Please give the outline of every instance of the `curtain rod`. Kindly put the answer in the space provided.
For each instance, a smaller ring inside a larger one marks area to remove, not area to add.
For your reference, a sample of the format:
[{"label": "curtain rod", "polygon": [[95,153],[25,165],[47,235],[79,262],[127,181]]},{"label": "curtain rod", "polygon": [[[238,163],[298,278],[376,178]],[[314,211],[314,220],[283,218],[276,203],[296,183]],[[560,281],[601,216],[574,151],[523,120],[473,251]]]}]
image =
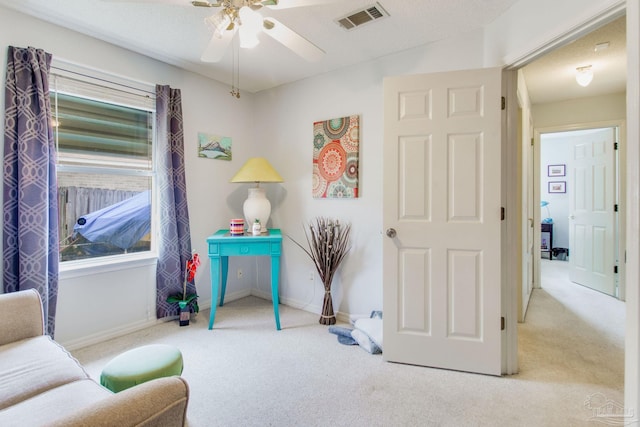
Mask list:
[{"label": "curtain rod", "polygon": [[[156,93],[151,91],[142,89],[134,86],[127,85],[122,83],[111,81],[107,79],[90,75],[76,71],[63,68],[52,65],[51,68],[57,70],[69,73],[91,79],[123,87],[132,90],[145,93],[152,95],[155,95]],[[101,86],[103,87],[121,91],[127,93],[131,94],[131,92],[120,89],[115,88],[111,88],[107,86]],[[139,95],[142,96],[149,97],[149,95]]]}]

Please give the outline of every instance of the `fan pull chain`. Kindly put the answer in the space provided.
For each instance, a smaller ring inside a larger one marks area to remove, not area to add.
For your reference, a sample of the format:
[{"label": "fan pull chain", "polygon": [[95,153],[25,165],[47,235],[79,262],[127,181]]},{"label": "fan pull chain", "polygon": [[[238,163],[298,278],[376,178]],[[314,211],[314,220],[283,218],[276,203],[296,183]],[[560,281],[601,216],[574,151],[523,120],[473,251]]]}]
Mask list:
[{"label": "fan pull chain", "polygon": [[234,38],[236,39],[233,47],[232,48],[232,86],[230,94],[238,99],[240,98],[239,81],[239,69],[240,63],[239,56],[239,38],[237,34]]}]

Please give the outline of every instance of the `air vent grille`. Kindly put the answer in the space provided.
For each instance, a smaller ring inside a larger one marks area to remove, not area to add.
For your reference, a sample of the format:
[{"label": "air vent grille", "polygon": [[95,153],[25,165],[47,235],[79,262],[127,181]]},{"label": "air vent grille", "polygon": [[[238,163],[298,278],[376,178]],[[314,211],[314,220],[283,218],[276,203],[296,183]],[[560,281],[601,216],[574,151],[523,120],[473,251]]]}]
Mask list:
[{"label": "air vent grille", "polygon": [[362,9],[349,13],[348,15],[338,19],[336,21],[340,26],[347,30],[351,30],[363,25],[385,17],[390,16],[378,2]]}]

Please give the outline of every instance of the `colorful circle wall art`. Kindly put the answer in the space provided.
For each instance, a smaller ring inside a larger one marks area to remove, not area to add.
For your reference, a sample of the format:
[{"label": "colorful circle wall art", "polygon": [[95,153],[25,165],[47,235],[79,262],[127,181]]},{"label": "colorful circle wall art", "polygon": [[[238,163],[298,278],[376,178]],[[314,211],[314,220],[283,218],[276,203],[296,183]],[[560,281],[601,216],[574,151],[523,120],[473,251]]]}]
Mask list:
[{"label": "colorful circle wall art", "polygon": [[314,198],[358,198],[359,130],[359,115],[314,122],[312,194]]}]

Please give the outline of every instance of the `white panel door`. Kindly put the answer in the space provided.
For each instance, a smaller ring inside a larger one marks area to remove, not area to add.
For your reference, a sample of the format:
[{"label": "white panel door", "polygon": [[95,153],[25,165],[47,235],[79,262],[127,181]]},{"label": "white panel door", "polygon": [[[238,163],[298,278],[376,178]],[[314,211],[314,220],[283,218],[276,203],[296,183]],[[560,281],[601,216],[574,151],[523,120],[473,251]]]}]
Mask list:
[{"label": "white panel door", "polygon": [[615,217],[614,206],[616,202],[615,193],[615,166],[614,157],[615,128],[606,128],[573,136],[570,141],[571,160],[569,164],[570,187],[567,191],[570,195],[569,237],[570,257],[570,280],[615,297],[615,279],[614,275],[615,255]]},{"label": "white panel door", "polygon": [[483,69],[388,78],[384,82],[385,112],[383,221],[387,234],[383,246],[384,359],[390,361],[497,375],[501,373],[500,293],[501,289],[500,251],[501,207],[501,69]]}]

